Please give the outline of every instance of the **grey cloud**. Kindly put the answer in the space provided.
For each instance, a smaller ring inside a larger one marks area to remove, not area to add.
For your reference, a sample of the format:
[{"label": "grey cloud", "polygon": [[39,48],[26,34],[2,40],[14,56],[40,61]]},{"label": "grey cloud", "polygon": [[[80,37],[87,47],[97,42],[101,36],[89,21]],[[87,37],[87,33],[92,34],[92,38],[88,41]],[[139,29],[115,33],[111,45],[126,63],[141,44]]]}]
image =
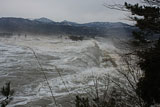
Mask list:
[{"label": "grey cloud", "polygon": [[[126,13],[108,9],[102,5],[105,3],[116,3],[116,0],[115,1],[107,0],[0,0],[0,17],[16,17],[33,18],[46,17],[56,21],[68,20],[82,23],[86,22],[97,21],[122,21],[122,20],[125,16]],[[118,3],[122,3],[126,0],[119,0]],[[132,1],[136,1],[134,0],[129,0]]]}]

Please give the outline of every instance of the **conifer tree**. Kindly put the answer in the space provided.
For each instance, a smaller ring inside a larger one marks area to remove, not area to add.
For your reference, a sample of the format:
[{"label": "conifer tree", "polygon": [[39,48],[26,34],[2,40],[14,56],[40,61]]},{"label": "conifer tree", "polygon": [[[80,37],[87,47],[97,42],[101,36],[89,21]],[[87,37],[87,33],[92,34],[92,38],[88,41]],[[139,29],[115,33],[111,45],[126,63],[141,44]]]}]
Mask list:
[{"label": "conifer tree", "polygon": [[1,94],[5,97],[7,97],[2,101],[0,102],[0,106],[2,107],[6,107],[6,105],[8,105],[13,98],[12,95],[13,97],[14,92],[13,88],[12,90],[10,86],[11,84],[12,83],[8,82],[5,84],[6,85],[2,87],[0,91]]},{"label": "conifer tree", "polygon": [[[140,78],[140,79],[137,85],[137,89],[136,90],[138,95],[144,100],[146,107],[148,107],[156,103],[156,104],[160,104],[160,38],[159,40],[160,34],[160,10],[159,6],[160,2],[159,0],[145,0],[144,2],[148,4],[142,6],[138,4],[133,5],[126,3],[125,2],[125,7],[129,10],[130,10],[133,16],[132,18],[135,22],[136,20],[136,26],[141,30],[133,32],[133,35],[135,39],[134,44],[134,46],[139,47],[139,49],[137,52],[137,54],[139,58],[140,59],[138,63],[140,67],[143,71],[144,72],[144,76]],[[143,46],[143,48],[141,47],[138,46]]]}]

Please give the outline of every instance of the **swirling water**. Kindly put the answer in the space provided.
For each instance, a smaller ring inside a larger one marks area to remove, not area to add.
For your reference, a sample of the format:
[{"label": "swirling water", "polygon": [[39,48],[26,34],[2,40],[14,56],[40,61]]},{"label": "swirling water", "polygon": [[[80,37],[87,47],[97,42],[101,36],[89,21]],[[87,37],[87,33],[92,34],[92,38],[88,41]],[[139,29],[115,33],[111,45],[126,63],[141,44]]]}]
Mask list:
[{"label": "swirling water", "polygon": [[[50,107],[53,103],[51,99],[51,94],[45,79],[43,72],[44,72],[50,85],[52,89],[53,93],[57,100],[61,100],[65,96],[67,96],[71,94],[84,93],[87,91],[83,90],[94,85],[93,79],[103,77],[104,75],[109,73],[114,75],[115,68],[118,61],[118,56],[116,53],[117,49],[109,39],[103,38],[89,39],[81,41],[73,41],[68,39],[55,37],[41,36],[29,36],[25,37],[21,36],[21,37],[14,36],[9,38],[4,37],[0,37],[0,86],[3,86],[4,82],[11,81],[12,87],[15,91],[14,99],[8,107],[13,107],[18,106],[23,107]],[[42,66],[42,70],[40,67],[39,62]],[[60,101],[60,103],[64,101]]]}]

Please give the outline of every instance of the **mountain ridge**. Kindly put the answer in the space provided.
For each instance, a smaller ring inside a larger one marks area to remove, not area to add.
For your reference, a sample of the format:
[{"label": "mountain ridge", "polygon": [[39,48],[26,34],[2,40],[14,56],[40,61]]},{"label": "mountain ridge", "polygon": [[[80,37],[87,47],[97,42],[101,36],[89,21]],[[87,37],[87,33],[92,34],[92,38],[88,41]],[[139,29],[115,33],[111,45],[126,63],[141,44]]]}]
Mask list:
[{"label": "mountain ridge", "polygon": [[1,34],[3,32],[20,33],[24,33],[39,34],[44,34],[48,35],[57,34],[63,34],[78,35],[82,35],[99,36],[103,36],[108,35],[107,32],[109,32],[112,30],[117,29],[120,31],[127,31],[127,29],[132,29],[132,26],[129,25],[124,23],[119,22],[115,23],[107,22],[92,22],[81,24],[74,22],[67,21],[57,22],[51,20],[43,17],[38,19],[34,19],[34,20],[22,18],[8,17],[3,17],[1,18],[0,19],[0,30]]}]

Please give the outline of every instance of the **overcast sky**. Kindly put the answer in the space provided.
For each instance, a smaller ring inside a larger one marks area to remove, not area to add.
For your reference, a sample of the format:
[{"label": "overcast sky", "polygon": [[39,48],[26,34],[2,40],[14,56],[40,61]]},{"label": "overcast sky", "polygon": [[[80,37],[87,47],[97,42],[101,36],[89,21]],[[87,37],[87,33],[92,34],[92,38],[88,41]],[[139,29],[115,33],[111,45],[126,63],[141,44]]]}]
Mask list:
[{"label": "overcast sky", "polygon": [[[123,4],[126,0],[0,0],[0,17],[15,17],[32,18],[30,19],[44,17],[51,19],[55,21],[60,21],[67,20],[81,23],[97,21],[114,22],[119,22],[119,21],[128,23],[126,19],[125,21],[125,16],[129,14],[120,11],[112,10],[108,9],[102,5],[105,3],[110,4],[118,3],[122,3]],[[128,0],[130,2],[135,2],[135,0]]]}]

